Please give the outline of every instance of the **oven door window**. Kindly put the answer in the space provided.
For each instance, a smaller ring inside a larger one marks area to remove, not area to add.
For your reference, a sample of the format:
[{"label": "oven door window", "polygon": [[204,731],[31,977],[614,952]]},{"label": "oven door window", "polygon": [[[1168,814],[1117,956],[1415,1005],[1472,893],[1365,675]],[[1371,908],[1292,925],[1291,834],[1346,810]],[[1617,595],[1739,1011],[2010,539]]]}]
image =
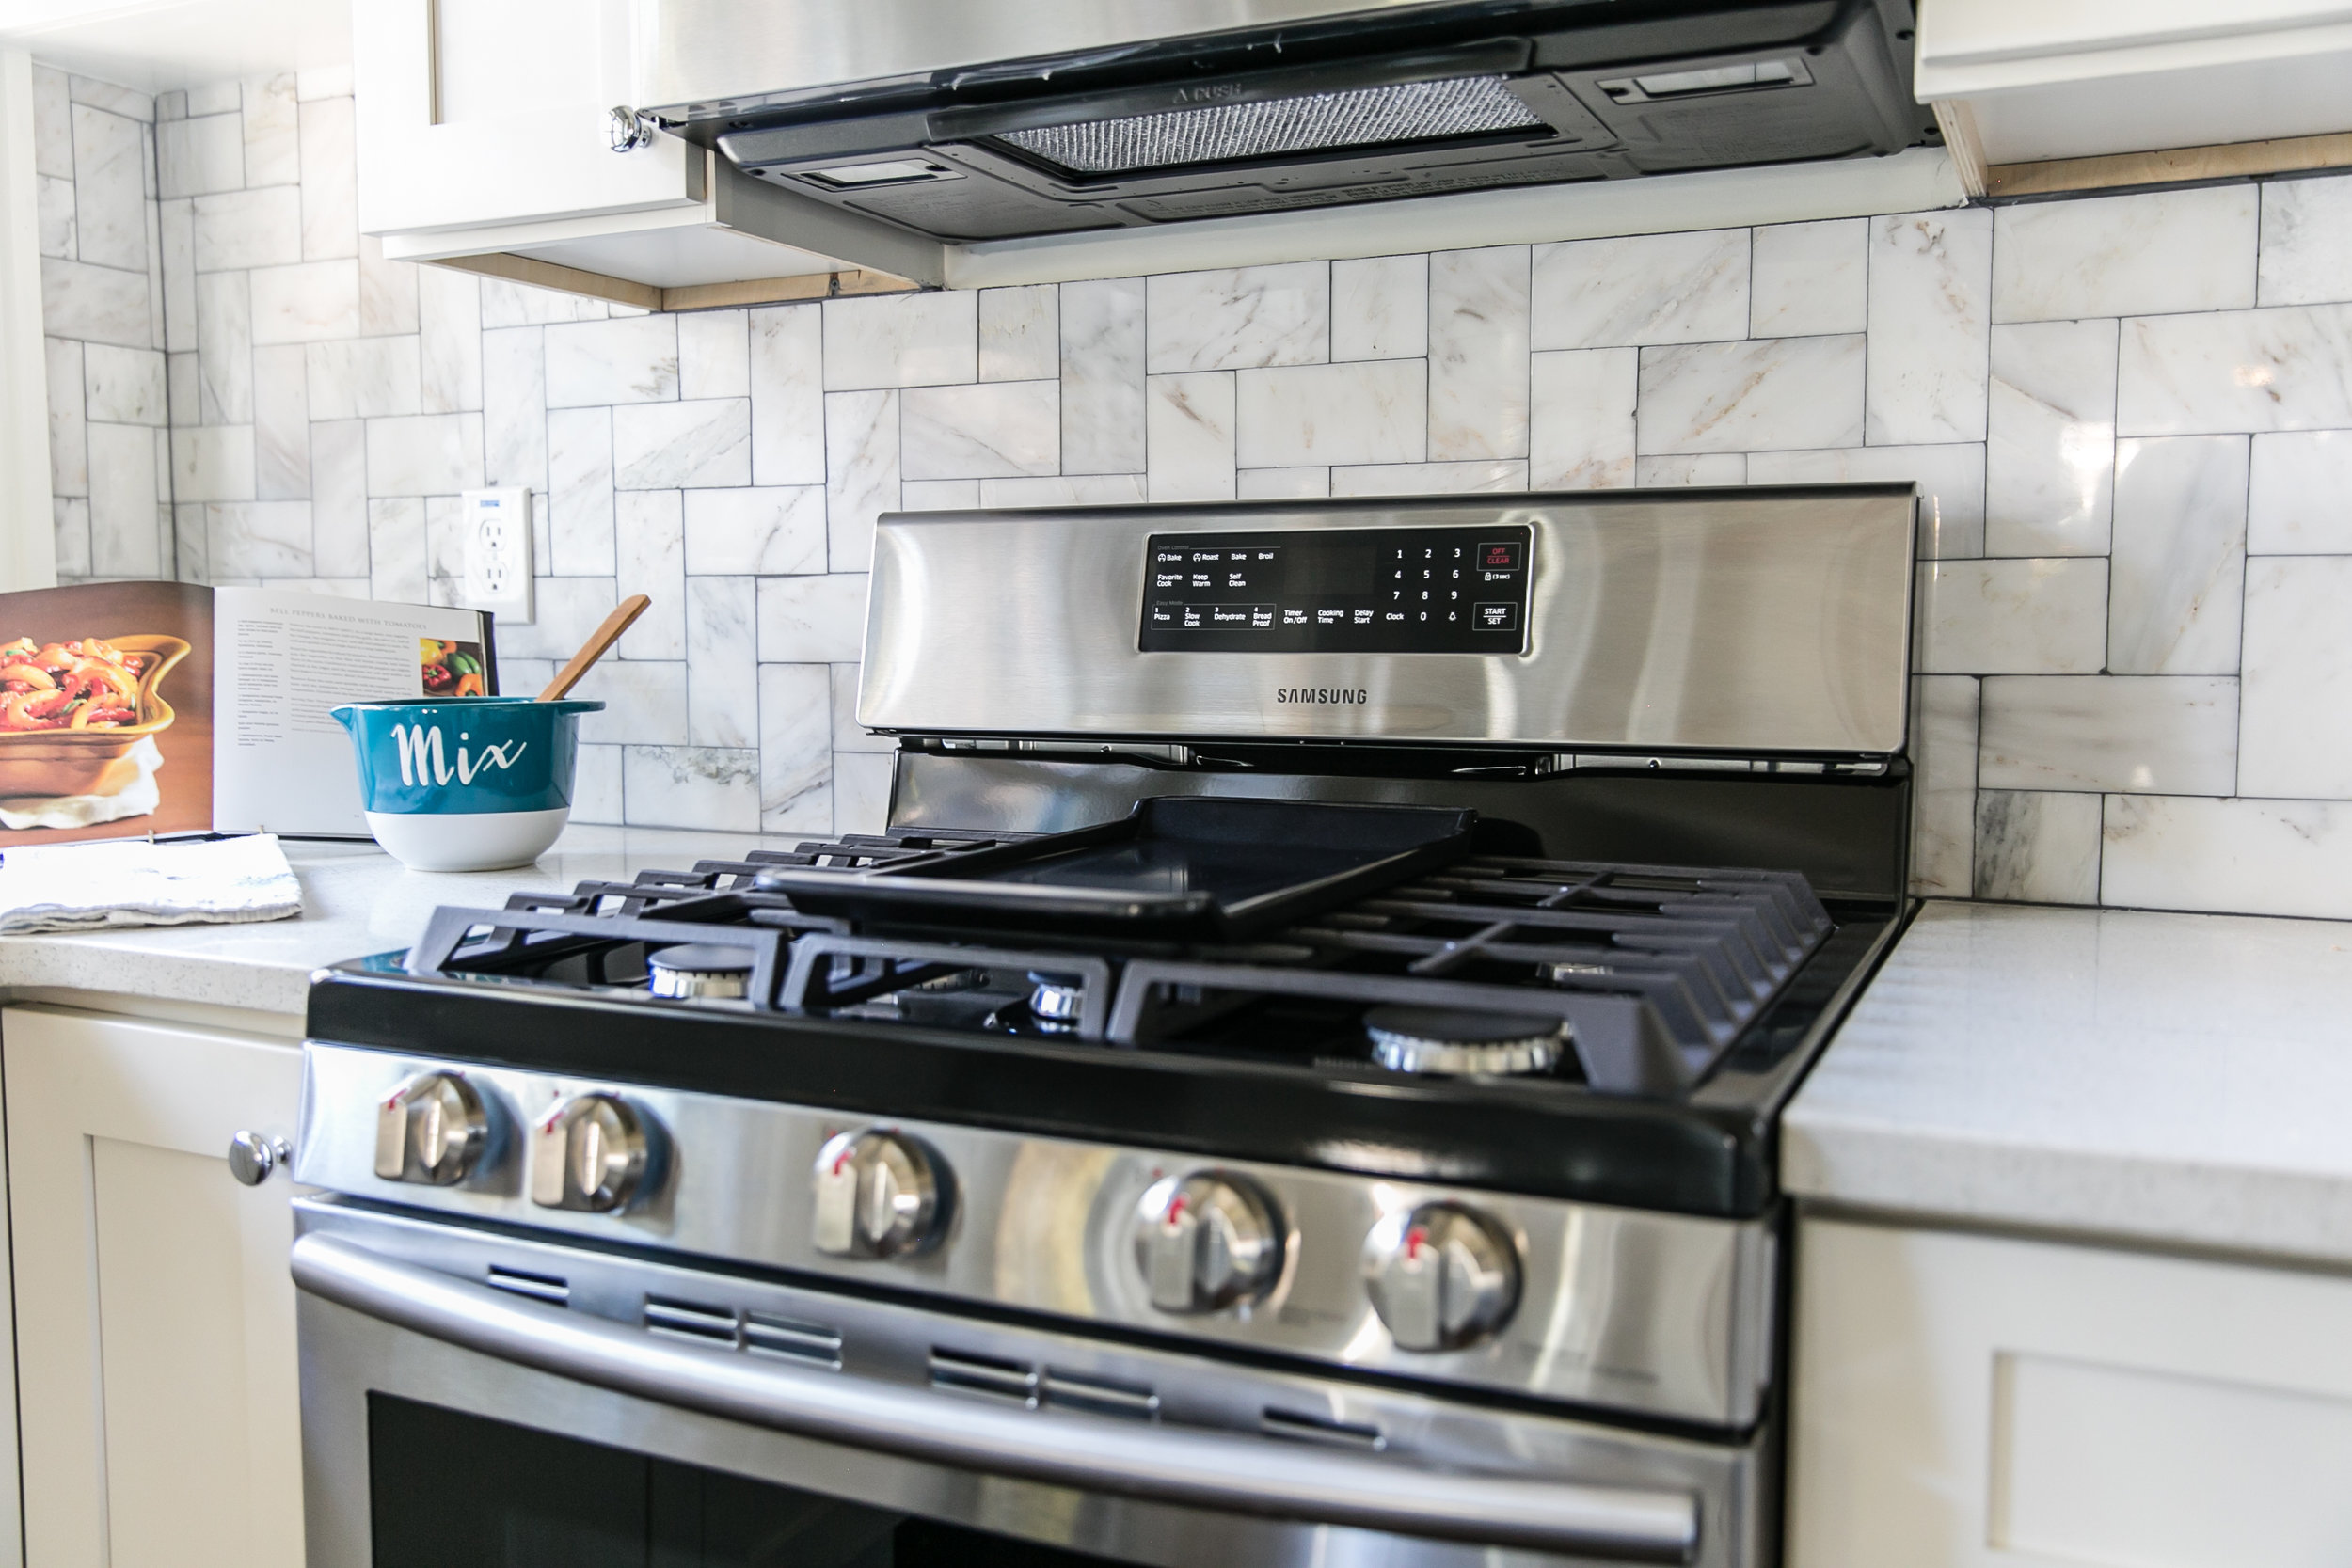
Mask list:
[{"label": "oven door window", "polygon": [[1109,1560],[607,1448],[379,1393],[369,1394],[373,1557],[376,1568],[1118,1568]]}]

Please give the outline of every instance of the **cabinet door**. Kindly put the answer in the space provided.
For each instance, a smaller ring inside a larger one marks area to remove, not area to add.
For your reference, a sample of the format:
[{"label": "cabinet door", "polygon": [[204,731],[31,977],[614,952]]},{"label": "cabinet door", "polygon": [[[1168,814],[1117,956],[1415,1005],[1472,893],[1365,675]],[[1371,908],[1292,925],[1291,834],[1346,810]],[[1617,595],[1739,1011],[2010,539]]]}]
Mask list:
[{"label": "cabinet door", "polygon": [[705,198],[705,152],[663,134],[628,153],[612,152],[607,133],[610,108],[633,103],[629,39],[632,0],[352,0],[359,226],[367,233],[410,232],[691,205]]},{"label": "cabinet door", "polygon": [[27,1006],[0,1013],[0,1065],[4,1065],[26,1568],[301,1568],[303,1543],[294,1288],[288,1274],[292,1183],[283,1174],[250,1189],[231,1179],[223,1155],[239,1130],[292,1136],[299,1106],[299,1047],[237,1035]]},{"label": "cabinet door", "polygon": [[1792,1568],[2342,1568],[2352,1554],[2352,1277],[2073,1245],[1812,1220],[1800,1224],[1792,1391],[1788,1564]]}]

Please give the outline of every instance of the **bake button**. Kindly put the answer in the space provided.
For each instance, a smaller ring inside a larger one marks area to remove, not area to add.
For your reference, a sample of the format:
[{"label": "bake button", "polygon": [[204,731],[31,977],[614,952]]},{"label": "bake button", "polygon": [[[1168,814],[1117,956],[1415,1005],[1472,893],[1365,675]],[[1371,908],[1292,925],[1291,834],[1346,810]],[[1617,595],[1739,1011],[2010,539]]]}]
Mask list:
[{"label": "bake button", "polygon": [[1479,563],[1482,569],[1489,571],[1517,571],[1520,564],[1520,545],[1516,542],[1490,542],[1478,545]]},{"label": "bake button", "polygon": [[1518,628],[1518,605],[1514,602],[1484,602],[1473,605],[1474,624],[1477,629],[1486,631],[1513,631]]}]

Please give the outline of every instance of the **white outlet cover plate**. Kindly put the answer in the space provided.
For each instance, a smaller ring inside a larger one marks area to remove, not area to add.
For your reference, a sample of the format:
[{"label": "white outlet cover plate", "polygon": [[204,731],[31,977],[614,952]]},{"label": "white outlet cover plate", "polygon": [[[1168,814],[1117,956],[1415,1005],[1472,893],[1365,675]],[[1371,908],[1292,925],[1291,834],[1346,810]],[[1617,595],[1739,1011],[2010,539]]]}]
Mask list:
[{"label": "white outlet cover plate", "polygon": [[463,608],[492,611],[501,622],[530,625],[533,619],[532,530],[529,489],[520,485],[465,491],[461,497],[463,537],[463,574],[459,587]]}]

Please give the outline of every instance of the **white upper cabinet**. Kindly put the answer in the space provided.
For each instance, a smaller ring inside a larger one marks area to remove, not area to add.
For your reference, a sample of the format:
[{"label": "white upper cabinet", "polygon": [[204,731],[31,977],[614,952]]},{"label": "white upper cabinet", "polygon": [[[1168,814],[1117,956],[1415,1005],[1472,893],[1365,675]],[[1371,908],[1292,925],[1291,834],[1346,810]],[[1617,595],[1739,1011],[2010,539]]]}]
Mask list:
[{"label": "white upper cabinet", "polygon": [[1988,162],[1997,164],[2211,146],[2352,131],[2352,8],[2334,0],[1920,0],[1915,87],[1920,100],[1965,103]]},{"label": "white upper cabinet", "polygon": [[357,0],[352,10],[360,228],[370,233],[408,233],[692,206],[705,200],[706,154],[686,142],[660,134],[628,152],[613,152],[608,132],[611,107],[631,103],[630,0]]}]

